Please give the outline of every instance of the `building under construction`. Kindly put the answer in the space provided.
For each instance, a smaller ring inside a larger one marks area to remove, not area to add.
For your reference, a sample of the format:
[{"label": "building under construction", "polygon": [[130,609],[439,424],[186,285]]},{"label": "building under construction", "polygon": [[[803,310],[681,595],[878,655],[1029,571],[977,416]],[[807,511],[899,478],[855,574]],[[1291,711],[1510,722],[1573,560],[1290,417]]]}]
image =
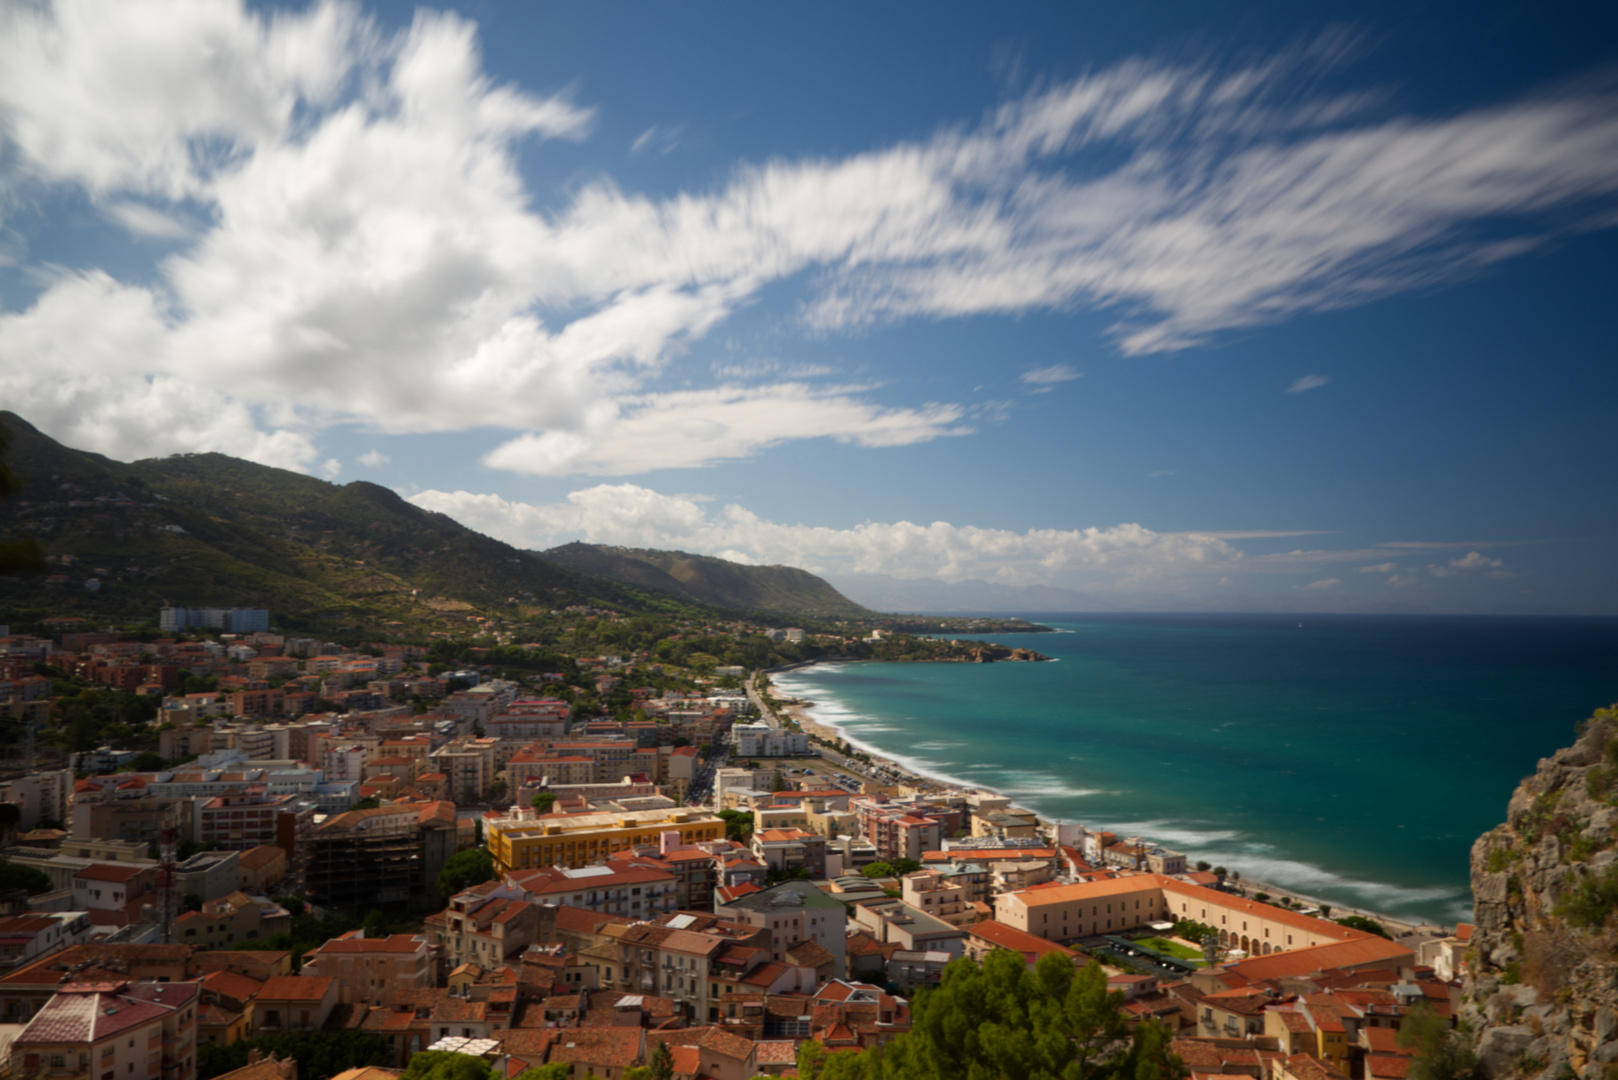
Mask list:
[{"label": "building under construction", "polygon": [[380,906],[437,911],[442,905],[435,885],[442,866],[461,846],[455,803],[439,802],[397,804],[334,815],[307,834],[304,843],[305,896],[315,904],[342,909],[361,910]]}]

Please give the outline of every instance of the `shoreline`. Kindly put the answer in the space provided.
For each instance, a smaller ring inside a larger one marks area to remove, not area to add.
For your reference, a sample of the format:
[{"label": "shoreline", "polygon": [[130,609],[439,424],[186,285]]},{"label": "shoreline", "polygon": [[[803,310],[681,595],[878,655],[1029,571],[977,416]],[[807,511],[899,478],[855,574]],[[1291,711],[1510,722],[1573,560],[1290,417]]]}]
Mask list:
[{"label": "shoreline", "polygon": [[[837,726],[815,718],[810,714],[817,702],[795,697],[777,707],[778,716],[796,722],[805,733],[836,743],[845,743],[868,755],[874,764],[899,774],[901,779],[910,777],[937,788],[962,787],[978,789],[1013,798],[992,785],[941,776],[903,764],[899,755],[854,738]],[[1291,887],[1247,877],[1244,873],[1234,891],[1251,898],[1256,892],[1267,892],[1273,897],[1287,896],[1308,905],[1329,907],[1335,916],[1362,915],[1383,925],[1396,938],[1442,936],[1453,930],[1453,926],[1428,920],[1419,921],[1320,896]],[[854,659],[824,660],[815,659],[760,672],[771,678],[770,687],[775,688],[774,675],[805,671],[824,663],[867,663],[880,662]],[[1049,815],[1013,804],[1015,808],[1034,815],[1042,828],[1053,827],[1058,821]]]}]

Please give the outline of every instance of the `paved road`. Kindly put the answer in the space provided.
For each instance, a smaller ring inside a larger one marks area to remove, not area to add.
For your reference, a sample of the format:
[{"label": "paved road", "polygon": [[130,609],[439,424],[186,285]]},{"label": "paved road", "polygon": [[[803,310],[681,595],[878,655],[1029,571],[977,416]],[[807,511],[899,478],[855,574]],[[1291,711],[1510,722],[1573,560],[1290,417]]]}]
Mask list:
[{"label": "paved road", "polygon": [[768,708],[757,687],[758,674],[756,673],[746,682],[746,692],[763,722],[774,728],[779,728],[779,722],[772,710]]}]

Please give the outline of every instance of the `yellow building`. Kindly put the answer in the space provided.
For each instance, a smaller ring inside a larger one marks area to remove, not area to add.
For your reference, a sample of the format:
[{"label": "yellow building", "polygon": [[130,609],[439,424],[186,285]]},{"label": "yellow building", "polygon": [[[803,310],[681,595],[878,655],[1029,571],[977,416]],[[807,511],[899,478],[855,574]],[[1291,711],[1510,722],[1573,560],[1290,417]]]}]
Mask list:
[{"label": "yellow building", "polygon": [[573,868],[591,865],[612,854],[636,847],[657,846],[662,833],[677,832],[683,845],[724,838],[725,822],[700,810],[664,809],[543,816],[533,809],[518,809],[514,814],[484,820],[485,838],[497,873],[546,866]]}]

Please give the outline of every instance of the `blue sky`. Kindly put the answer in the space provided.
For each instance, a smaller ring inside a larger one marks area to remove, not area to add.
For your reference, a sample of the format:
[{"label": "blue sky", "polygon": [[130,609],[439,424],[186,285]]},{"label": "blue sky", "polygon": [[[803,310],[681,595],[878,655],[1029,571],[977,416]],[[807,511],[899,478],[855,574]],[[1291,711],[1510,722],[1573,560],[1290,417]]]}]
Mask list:
[{"label": "blue sky", "polygon": [[818,5],[812,13],[738,5],[542,4],[241,6],[174,3],[0,4],[0,400],[64,442],[125,459],[213,449],[342,481],[369,479],[503,539],[537,549],[574,539],[691,550],[807,567],[882,606],[944,606],[955,597],[1106,609],[1618,613],[1612,294],[1618,242],[1618,36],[1610,7],[1502,5]]}]

